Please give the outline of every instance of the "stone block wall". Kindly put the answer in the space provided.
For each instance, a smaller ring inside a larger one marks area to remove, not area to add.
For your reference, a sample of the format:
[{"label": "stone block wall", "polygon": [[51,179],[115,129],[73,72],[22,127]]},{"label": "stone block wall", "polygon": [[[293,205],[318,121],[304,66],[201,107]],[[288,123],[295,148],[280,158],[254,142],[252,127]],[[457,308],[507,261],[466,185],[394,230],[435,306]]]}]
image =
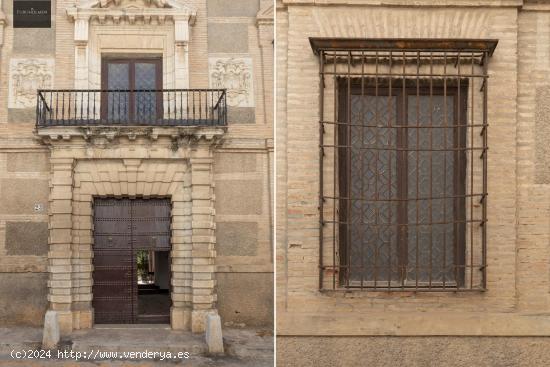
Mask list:
[{"label": "stone block wall", "polygon": [[0,293],[0,324],[19,324],[40,325],[47,306],[47,294],[48,212],[49,177],[48,152],[34,149],[27,151],[0,150],[0,279],[2,277]]},{"label": "stone block wall", "polygon": [[[189,0],[184,3],[197,10],[195,22],[189,29],[189,88],[230,87],[229,128],[215,153],[212,175],[196,178],[211,189],[213,198],[217,195],[213,228],[197,228],[196,236],[211,240],[213,233],[221,238],[220,244],[212,242],[213,250],[220,255],[210,265],[219,276],[217,288],[203,298],[216,303],[215,292],[220,295],[217,300],[222,322],[252,325],[272,325],[272,287],[273,263],[271,217],[273,194],[271,180],[273,165],[273,13],[271,1],[259,0],[226,1]],[[12,1],[2,0],[0,6],[7,18],[0,42],[0,277],[8,279],[0,291],[0,325],[7,323],[40,325],[48,304],[48,279],[61,283],[48,275],[48,253],[52,251],[52,229],[59,224],[48,214],[59,214],[60,208],[51,208],[51,198],[70,183],[53,171],[49,148],[35,137],[36,88],[75,89],[75,25],[65,11],[76,3],[72,0],[53,0],[52,29],[13,29],[12,24]],[[133,34],[139,32],[141,41],[173,26],[167,23],[154,32],[133,24]],[[219,68],[228,65],[239,70],[239,78],[227,85],[227,75],[220,74]],[[27,80],[30,74],[35,83],[26,89],[15,90],[16,80]],[[67,322],[78,328],[90,322],[88,314]],[[73,288],[90,287],[89,280],[73,280]],[[246,289],[239,294],[249,299],[242,306],[235,294],[235,289]],[[150,156],[155,156],[160,148],[153,143],[147,146]],[[193,296],[178,296],[177,305],[189,302]],[[7,292],[15,284],[21,284],[21,293]],[[82,295],[82,304],[73,307],[88,307],[89,299]],[[179,268],[189,266],[187,260],[177,260]],[[232,196],[242,194],[251,200],[235,200]],[[134,146],[135,142],[124,140],[122,147]],[[205,290],[197,290],[196,299],[201,299]],[[206,283],[214,288],[215,281],[209,278]],[[67,259],[51,260],[60,265]],[[27,301],[29,293],[35,297],[31,303]],[[167,44],[167,55],[174,56]],[[187,317],[177,314],[178,322]],[[179,279],[187,286],[188,279]],[[99,170],[109,170],[108,164]],[[91,37],[92,43],[101,39]],[[171,152],[163,158],[171,158]]]}]

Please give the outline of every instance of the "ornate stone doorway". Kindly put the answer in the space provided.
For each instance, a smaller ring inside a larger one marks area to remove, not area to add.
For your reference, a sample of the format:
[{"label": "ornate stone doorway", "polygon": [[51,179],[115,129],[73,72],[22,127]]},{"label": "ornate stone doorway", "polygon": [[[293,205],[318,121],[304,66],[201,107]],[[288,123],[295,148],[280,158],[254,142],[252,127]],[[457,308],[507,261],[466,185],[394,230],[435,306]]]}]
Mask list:
[{"label": "ornate stone doorway", "polygon": [[224,127],[200,128],[189,127],[175,128],[99,127],[95,128],[62,127],[41,129],[38,133],[51,150],[50,228],[48,260],[49,283],[49,310],[56,312],[62,336],[75,329],[90,328],[95,323],[93,270],[94,266],[94,201],[98,198],[158,199],[169,198],[171,207],[170,224],[170,294],[171,298],[170,323],[172,328],[204,332],[206,314],[216,313],[215,268],[215,223],[213,165],[213,151],[225,131]]}]

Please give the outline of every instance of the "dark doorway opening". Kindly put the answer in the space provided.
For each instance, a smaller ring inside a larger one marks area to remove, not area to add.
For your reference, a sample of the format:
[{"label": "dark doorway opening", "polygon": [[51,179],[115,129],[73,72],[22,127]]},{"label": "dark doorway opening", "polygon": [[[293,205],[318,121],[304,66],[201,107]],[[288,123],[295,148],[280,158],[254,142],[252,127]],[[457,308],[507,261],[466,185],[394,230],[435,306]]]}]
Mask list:
[{"label": "dark doorway opening", "polygon": [[170,242],[171,204],[169,199],[130,199],[96,198],[94,202],[94,217],[93,298],[92,302],[96,323],[170,323],[169,311],[171,305],[170,288]]},{"label": "dark doorway opening", "polygon": [[170,259],[168,251],[137,250],[136,256],[137,266],[138,307],[138,323],[169,323],[171,302],[170,295],[170,279],[171,275],[170,268]]}]

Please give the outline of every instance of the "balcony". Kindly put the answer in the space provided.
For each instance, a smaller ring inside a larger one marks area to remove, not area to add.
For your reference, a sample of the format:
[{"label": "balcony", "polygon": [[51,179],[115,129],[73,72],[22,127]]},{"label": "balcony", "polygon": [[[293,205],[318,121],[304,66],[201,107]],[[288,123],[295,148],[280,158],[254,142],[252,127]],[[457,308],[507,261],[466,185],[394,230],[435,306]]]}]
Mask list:
[{"label": "balcony", "polygon": [[48,127],[107,126],[147,126],[160,127],[164,126],[187,127],[226,127],[227,120],[226,89],[163,89],[161,90],[39,90],[37,96],[36,123],[38,128]]}]

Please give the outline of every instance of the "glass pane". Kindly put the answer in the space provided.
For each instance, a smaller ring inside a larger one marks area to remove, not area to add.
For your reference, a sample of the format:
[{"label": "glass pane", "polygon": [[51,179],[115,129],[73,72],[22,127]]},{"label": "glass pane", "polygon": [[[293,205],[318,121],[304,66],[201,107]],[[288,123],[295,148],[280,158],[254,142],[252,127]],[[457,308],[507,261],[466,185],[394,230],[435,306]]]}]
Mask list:
[{"label": "glass pane", "polygon": [[[135,84],[137,92],[135,94],[135,101],[136,101],[134,109],[136,122],[140,123],[147,122],[151,122],[155,121],[157,113],[156,92],[152,91],[156,89],[156,71],[157,65],[153,63],[135,63]],[[146,90],[144,91],[138,91],[140,90]]]},{"label": "glass pane", "polygon": [[129,63],[108,63],[108,72],[107,81],[108,79],[107,89],[116,91],[107,92],[108,119],[114,122],[119,121],[123,122],[128,121],[129,107],[129,92],[119,92],[115,90],[127,90],[130,88],[129,71]]},{"label": "glass pane", "polygon": [[407,207],[408,227],[408,279],[424,282],[454,282],[456,278],[454,264],[457,257],[455,245],[454,224],[454,174],[455,164],[453,151],[445,151],[445,149],[453,149],[456,128],[454,126],[454,96],[408,96],[408,125],[420,127],[407,129],[407,149],[419,149],[424,151],[408,151],[407,168],[407,185],[408,203]]},{"label": "glass pane", "polygon": [[397,199],[396,129],[387,127],[396,124],[396,97],[359,95],[351,95],[351,179],[350,184],[351,188],[350,247],[350,281],[386,281],[399,279],[397,248],[397,202],[389,199]]}]

